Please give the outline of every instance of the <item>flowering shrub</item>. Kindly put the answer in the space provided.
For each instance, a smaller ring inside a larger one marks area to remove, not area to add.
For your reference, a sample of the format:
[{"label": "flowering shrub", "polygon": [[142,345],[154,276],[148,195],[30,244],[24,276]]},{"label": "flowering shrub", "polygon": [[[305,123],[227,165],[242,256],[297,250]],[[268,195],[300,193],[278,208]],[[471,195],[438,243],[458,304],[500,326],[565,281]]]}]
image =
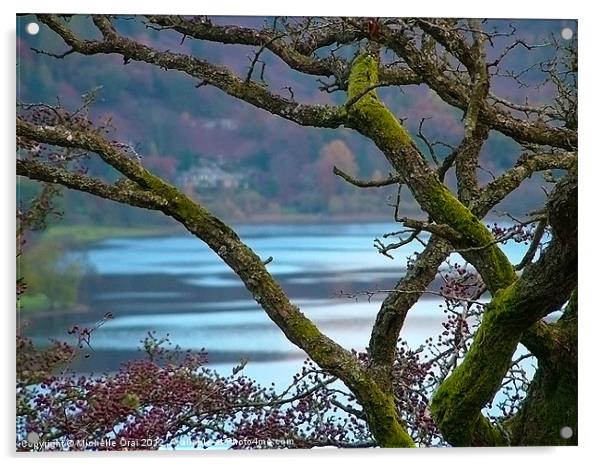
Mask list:
[{"label": "flowering shrub", "polygon": [[[264,388],[243,374],[244,364],[235,367],[231,375],[223,376],[205,367],[207,356],[205,352],[183,352],[177,348],[170,349],[169,340],[149,333],[142,343],[146,354],[144,359],[127,362],[116,373],[97,376],[67,374],[55,375],[51,373],[62,364],[70,362],[78,349],[64,343],[58,343],[44,351],[36,351],[30,341],[19,337],[19,352],[28,355],[20,358],[17,387],[18,409],[17,447],[21,450],[154,449],[161,447],[176,447],[180,444],[196,448],[222,445],[232,448],[258,448],[309,447],[319,445],[347,446],[353,443],[370,444],[371,439],[364,422],[355,416],[341,415],[338,400],[344,392],[332,386],[336,381],[307,361],[287,389],[279,393],[273,386]],[[89,344],[93,329],[77,329],[70,331],[78,337],[78,347]],[[35,432],[35,442],[28,441]]]}]

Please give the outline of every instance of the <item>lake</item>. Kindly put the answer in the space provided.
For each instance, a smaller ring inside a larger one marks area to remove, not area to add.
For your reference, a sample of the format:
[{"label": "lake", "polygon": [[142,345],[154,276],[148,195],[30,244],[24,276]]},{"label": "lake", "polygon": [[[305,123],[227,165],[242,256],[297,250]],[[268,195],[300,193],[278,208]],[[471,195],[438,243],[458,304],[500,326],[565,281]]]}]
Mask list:
[{"label": "lake", "polygon": [[[84,280],[80,296],[89,311],[32,319],[23,332],[39,344],[47,343],[49,338],[68,340],[67,330],[74,325],[92,327],[108,311],[115,317],[97,329],[92,335],[90,357],[77,362],[76,371],[112,371],[126,360],[143,355],[136,350],[149,330],[155,330],[158,336],[169,334],[170,340],[184,349],[207,350],[210,366],[225,374],[244,357],[250,359],[244,373],[264,384],[274,382],[278,388],[286,386],[302,364],[305,354],[288,341],[252,298],[238,279],[207,246],[191,235],[144,238],[116,238],[98,242],[79,252],[93,271]],[[399,224],[381,223],[361,224],[295,225],[242,225],[235,228],[241,237],[263,259],[274,258],[266,267],[278,280],[294,302],[325,333],[346,348],[362,350],[367,346],[372,326],[383,296],[349,298],[339,294],[390,289],[405,272],[406,259],[419,245],[409,245],[394,252],[395,261],[383,256],[373,247],[374,239],[399,228]],[[443,314],[435,298],[422,298],[410,312],[401,335],[412,346],[419,346],[427,337],[440,333]],[[515,264],[519,261],[527,246],[511,243],[502,247]]]}]

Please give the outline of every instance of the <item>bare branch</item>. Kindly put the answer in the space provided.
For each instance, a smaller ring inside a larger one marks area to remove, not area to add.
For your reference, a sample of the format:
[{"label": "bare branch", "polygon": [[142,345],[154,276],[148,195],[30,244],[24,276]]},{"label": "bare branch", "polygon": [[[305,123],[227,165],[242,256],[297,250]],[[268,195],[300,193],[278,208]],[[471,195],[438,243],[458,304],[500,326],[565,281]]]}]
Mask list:
[{"label": "bare branch", "polygon": [[57,17],[50,15],[39,15],[40,20],[61,36],[66,43],[77,52],[86,55],[115,53],[123,56],[126,63],[130,60],[140,61],[155,65],[163,69],[169,69],[181,71],[205,83],[216,87],[232,96],[240,99],[274,114],[302,125],[335,128],[341,125],[345,119],[345,110],[338,107],[322,105],[306,105],[297,103],[271,92],[261,85],[241,79],[225,68],[210,63],[206,61],[192,56],[179,54],[167,51],[162,52],[122,36],[116,35],[102,41],[82,41],[68,28],[61,23]]},{"label": "bare branch", "polygon": [[547,219],[541,219],[538,224],[528,249],[521,261],[515,267],[516,270],[521,270],[533,261],[535,255],[539,246],[547,225]]},{"label": "bare branch", "polygon": [[458,232],[448,225],[444,224],[439,224],[431,222],[412,219],[405,217],[400,220],[405,226],[419,230],[428,232],[445,239],[450,242],[457,242],[462,240],[462,236]]},{"label": "bare branch", "polygon": [[556,120],[562,116],[550,106],[546,105],[541,107],[537,107],[531,106],[527,104],[517,104],[508,100],[495,95],[491,93],[489,95],[489,99],[493,101],[493,105],[499,104],[504,106],[510,109],[522,112],[528,117],[532,114],[544,116],[547,116]]},{"label": "bare branch", "polygon": [[478,180],[476,171],[480,151],[488,135],[488,129],[480,123],[482,110],[485,104],[487,95],[489,91],[489,76],[485,63],[485,52],[483,40],[477,20],[470,19],[469,23],[473,31],[473,45],[469,51],[470,61],[471,90],[469,102],[465,113],[464,130],[464,136],[456,155],[456,175],[458,182],[458,195],[460,200],[466,204],[478,194]]},{"label": "bare branch", "polygon": [[351,298],[356,298],[362,296],[366,296],[369,300],[375,296],[385,294],[389,295],[392,294],[405,294],[422,296],[422,295],[426,294],[439,297],[445,299],[456,301],[460,301],[481,306],[484,306],[488,303],[469,298],[452,295],[439,291],[433,291],[426,289],[417,290],[395,289],[379,289],[372,291],[366,291],[347,293],[340,292],[337,296]]},{"label": "bare branch", "polygon": [[[378,239],[374,239],[374,246],[378,251],[381,254],[391,259],[395,258],[389,254],[389,251],[397,249],[401,247],[410,243],[416,239],[418,239],[418,235],[422,232],[419,230],[410,230],[405,232],[396,232],[396,234],[400,234],[408,232],[411,234],[408,237],[397,242],[386,245]],[[391,234],[388,234],[384,237],[391,236]]]},{"label": "bare branch", "polygon": [[505,47],[505,48],[496,59],[486,65],[488,68],[493,67],[497,67],[501,61],[505,58],[508,53],[516,47],[520,45],[521,46],[528,50],[531,50],[535,48],[547,47],[551,45],[550,43],[536,44],[529,45],[522,39],[517,39],[512,43]]},{"label": "bare branch", "polygon": [[476,203],[487,205],[491,208],[498,203],[521,184],[521,182],[536,172],[551,169],[559,169],[568,170],[575,169],[577,164],[577,153],[560,151],[548,153],[538,153],[521,157],[515,166],[494,180],[482,189],[480,199]]},{"label": "bare branch", "polygon": [[423,131],[423,126],[425,121],[432,117],[422,117],[419,124],[419,128],[417,133],[417,137],[424,142],[431,157],[435,165],[439,167],[440,163],[438,159],[435,151],[434,146],[424,134]]},{"label": "bare branch", "polygon": [[[424,80],[444,101],[453,106],[466,110],[468,109],[471,94],[465,83],[457,79],[450,78],[446,73],[446,69],[442,63],[424,55],[416,48],[410,39],[401,34],[385,31],[381,36],[381,42],[392,50],[406,62],[414,72],[421,76]],[[485,125],[521,142],[532,143],[573,150],[577,147],[577,132],[570,129],[548,126],[544,128],[531,122],[523,121],[497,109],[485,102],[482,109],[481,122]],[[464,51],[457,56],[465,56]],[[448,48],[453,44],[448,43]],[[470,59],[465,63],[471,63]]]},{"label": "bare branch", "polygon": [[153,193],[142,190],[134,186],[125,187],[119,184],[112,185],[80,173],[74,173],[64,169],[32,160],[25,160],[17,159],[17,175],[24,176],[34,180],[56,184],[118,202],[135,206],[155,210],[159,210],[164,207],[167,201]]},{"label": "bare branch", "polygon": [[390,174],[388,178],[381,180],[361,180],[350,175],[342,171],[338,167],[334,166],[333,169],[333,173],[346,181],[351,184],[357,187],[363,188],[376,187],[382,187],[391,185],[401,183],[402,181],[400,176],[394,176]]}]

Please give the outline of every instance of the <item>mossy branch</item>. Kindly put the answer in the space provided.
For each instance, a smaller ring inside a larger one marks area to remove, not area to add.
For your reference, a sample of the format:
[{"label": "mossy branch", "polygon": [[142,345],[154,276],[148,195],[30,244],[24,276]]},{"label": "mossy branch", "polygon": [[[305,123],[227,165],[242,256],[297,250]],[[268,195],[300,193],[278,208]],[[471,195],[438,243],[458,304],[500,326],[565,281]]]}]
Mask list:
[{"label": "mossy branch", "polygon": [[[348,99],[358,99],[349,109],[348,124],[374,141],[406,183],[421,206],[437,224],[448,224],[461,236],[453,244],[459,249],[466,248],[463,254],[477,269],[494,296],[472,346],[463,362],[439,389],[433,401],[433,413],[447,440],[456,445],[486,444],[503,445],[507,440],[503,434],[483,417],[480,411],[496,392],[510,364],[512,355],[524,331],[555,305],[559,293],[549,293],[553,298],[532,300],[533,293],[529,278],[533,272],[530,267],[519,283],[511,263],[495,243],[493,236],[474,214],[451,193],[428,166],[399,121],[379,100],[374,90],[369,89],[378,82],[378,63],[369,53],[357,56],[352,66],[349,82]],[[545,270],[546,257],[537,262]]]},{"label": "mossy branch", "polygon": [[569,175],[555,189],[548,204],[552,218],[559,222],[551,222],[554,232],[553,240],[537,262],[526,266],[521,277],[509,286],[495,293],[485,312],[481,325],[476,333],[474,341],[461,365],[441,385],[433,398],[431,409],[438,426],[451,444],[464,446],[478,445],[483,438],[479,431],[487,423],[480,411],[487,402],[491,401],[511,364],[511,358],[524,333],[543,317],[562,306],[567,300],[577,283],[576,184]]},{"label": "mossy branch", "polygon": [[467,251],[464,256],[476,267],[491,291],[506,287],[516,279],[512,265],[497,246],[492,235],[474,214],[452,194],[428,165],[412,140],[411,136],[392,112],[379,100],[375,90],[371,88],[378,83],[378,61],[367,52],[358,56],[352,64],[348,88],[348,102],[355,101],[348,111],[348,125],[373,140],[405,182],[424,211],[438,224],[446,224],[455,230],[462,239],[453,244],[458,249],[484,247],[480,250]]}]

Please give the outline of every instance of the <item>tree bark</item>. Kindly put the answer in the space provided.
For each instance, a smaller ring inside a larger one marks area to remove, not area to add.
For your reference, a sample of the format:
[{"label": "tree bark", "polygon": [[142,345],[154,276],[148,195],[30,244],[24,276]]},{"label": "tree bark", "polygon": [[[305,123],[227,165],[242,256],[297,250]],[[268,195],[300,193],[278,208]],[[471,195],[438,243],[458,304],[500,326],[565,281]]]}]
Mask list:
[{"label": "tree bark", "polygon": [[[538,368],[529,388],[527,396],[519,411],[505,426],[511,434],[511,444],[537,446],[578,445],[578,405],[577,322],[577,291],[575,291],[564,315],[556,324],[546,325],[545,333],[525,335],[524,341],[530,351],[537,356]],[[570,431],[561,431],[568,427]]]}]

